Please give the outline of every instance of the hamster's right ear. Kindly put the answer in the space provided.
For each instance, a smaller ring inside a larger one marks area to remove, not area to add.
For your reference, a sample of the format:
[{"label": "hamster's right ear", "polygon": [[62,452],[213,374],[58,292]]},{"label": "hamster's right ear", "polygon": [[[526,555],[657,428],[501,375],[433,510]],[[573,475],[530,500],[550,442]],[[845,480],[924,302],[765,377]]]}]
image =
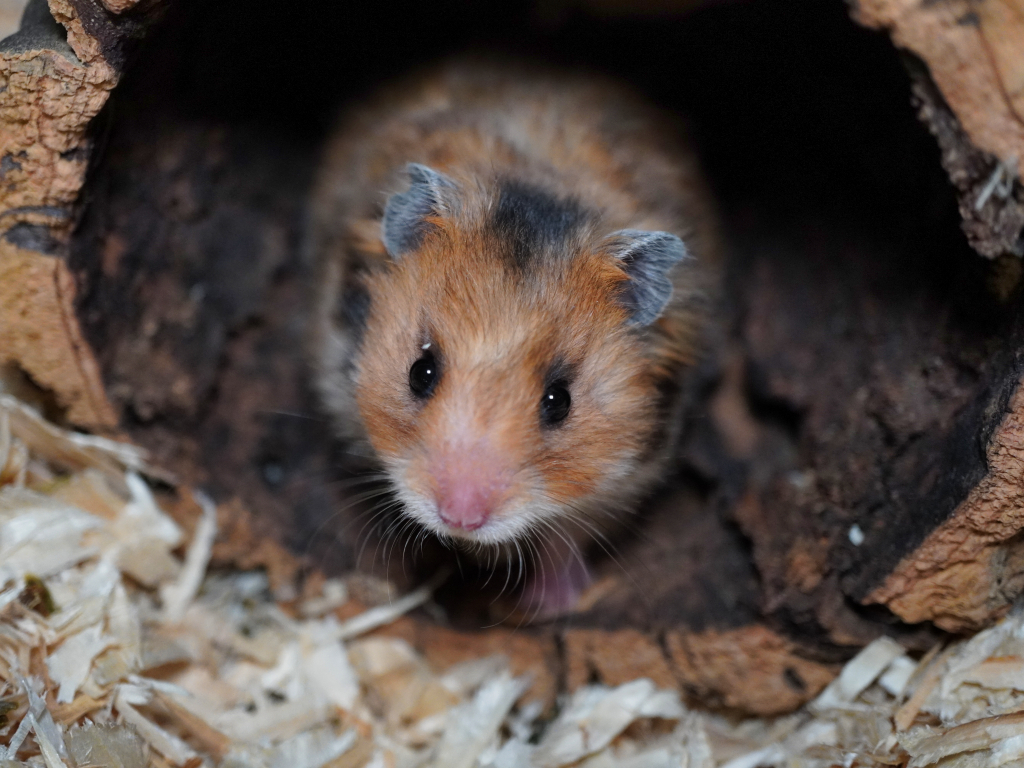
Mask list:
[{"label": "hamster's right ear", "polygon": [[429,217],[441,215],[450,209],[451,197],[457,186],[449,177],[425,165],[410,163],[405,167],[411,185],[407,191],[392,195],[386,204],[381,225],[382,241],[389,255],[396,259],[419,246],[424,236],[431,228]]}]

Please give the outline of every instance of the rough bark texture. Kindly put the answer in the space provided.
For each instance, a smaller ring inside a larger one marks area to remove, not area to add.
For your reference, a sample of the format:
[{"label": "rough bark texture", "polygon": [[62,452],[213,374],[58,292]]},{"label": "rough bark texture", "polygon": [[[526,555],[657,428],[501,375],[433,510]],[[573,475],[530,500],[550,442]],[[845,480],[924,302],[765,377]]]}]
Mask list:
[{"label": "rough bark texture", "polygon": [[763,252],[745,270],[745,315],[740,327],[753,415],[759,410],[776,418],[775,431],[766,428],[748,459],[749,474],[734,516],[750,540],[761,581],[764,609],[805,632],[819,632],[837,645],[861,644],[877,631],[870,617],[854,607],[974,490],[986,473],[984,449],[1003,412],[997,402],[1006,373],[995,361],[1002,347],[1017,344],[1001,312],[980,309],[995,302],[984,291],[982,276],[940,246],[900,255],[869,252],[852,237],[828,244],[823,252],[802,263],[792,258],[784,267]]},{"label": "rough bark texture", "polygon": [[915,69],[916,90],[922,106],[921,117],[928,123],[943,149],[943,163],[960,195],[960,209],[968,239],[978,252],[991,258],[1007,254],[1024,257],[1024,190],[1018,181],[1024,174],[1024,3],[1020,0],[945,0],[923,3],[912,0],[855,0],[853,17],[866,26],[888,30],[895,44],[916,54],[928,67]]},{"label": "rough bark texture", "polygon": [[[993,274],[992,289],[1004,299],[1015,292],[1020,275],[1019,257],[1024,256],[1024,189],[1019,182],[1024,165],[1024,4],[1018,0],[918,3],[895,0],[857,0],[854,17],[863,24],[888,30],[895,44],[914,53],[921,60],[907,60],[920,116],[940,144],[943,165],[958,193],[962,226],[972,246],[985,257],[1003,257],[1002,266]],[[882,603],[907,622],[931,621],[950,632],[977,629],[1003,613],[1024,590],[1020,536],[1024,523],[1020,516],[1022,471],[1021,415],[1024,403],[1021,387],[1021,365],[1014,354],[1020,333],[1011,333],[1006,348],[1006,361],[992,364],[985,387],[961,419],[961,450],[952,463],[962,477],[960,492],[948,495],[941,509],[956,501],[956,506],[933,530],[863,597],[865,602]],[[862,581],[857,594],[862,595],[868,583]]]},{"label": "rough bark texture", "polygon": [[692,703],[768,716],[788,712],[819,693],[837,673],[838,665],[823,664],[806,658],[806,651],[763,625],[752,624],[731,630],[694,632],[670,631],[659,637],[633,629],[605,630],[570,630],[563,635],[567,687],[572,690],[595,679],[610,685],[618,685],[641,676],[651,679],[659,686],[680,688]]},{"label": "rough bark texture", "polygon": [[117,417],[107,398],[102,385],[99,368],[89,346],[82,337],[75,312],[75,283],[63,260],[0,240],[0,363],[12,363],[29,375],[37,385],[55,394],[58,404],[67,409],[68,418],[78,424],[99,428],[116,426]]},{"label": "rough bark texture", "polygon": [[807,660],[792,642],[764,627],[755,625],[724,632],[712,631],[696,634],[671,632],[666,635],[665,644],[675,672],[683,689],[693,700],[712,703],[730,709],[769,715],[785,713],[818,694],[832,679],[838,671],[837,665],[826,665]]},{"label": "rough bark texture", "polygon": [[92,350],[83,342],[74,310],[75,283],[59,253],[65,245],[73,219],[73,207],[85,177],[89,151],[87,128],[105,103],[118,75],[83,31],[74,8],[56,1],[53,9],[67,25],[67,29],[55,23],[44,3],[29,4],[20,31],[0,42],[0,298],[0,363],[16,364],[40,386],[52,391],[72,422],[95,428],[114,428],[118,418],[106,398]]},{"label": "rough bark texture", "polygon": [[905,620],[911,622],[931,621],[943,629],[955,632],[975,630],[989,623],[1008,608],[1024,590],[1024,552],[1021,533],[1024,529],[1024,391],[1020,380],[1007,382],[1011,391],[1008,403],[993,403],[1001,420],[985,447],[987,471],[949,518],[927,536],[919,547],[901,561],[880,586],[868,595],[867,601],[884,604]]},{"label": "rough bark texture", "polygon": [[908,66],[913,82],[913,89],[920,116],[937,140],[942,152],[942,163],[958,193],[961,225],[971,244],[980,254],[990,258],[1001,258],[1011,263],[1018,263],[1024,252],[1022,233],[1024,226],[1024,188],[1016,179],[1012,164],[1008,165],[992,155],[976,147],[970,140],[925,69],[916,62],[908,59]]},{"label": "rough bark texture", "polygon": [[42,388],[51,392],[71,423],[94,429],[116,429],[119,418],[106,396],[94,354],[83,338],[75,312],[76,285],[64,259],[93,143],[89,130],[118,80],[128,44],[141,33],[148,16],[144,13],[114,23],[94,0],[54,0],[49,4],[34,0],[27,5],[19,31],[0,41],[0,298],[0,362],[18,367]]},{"label": "rough bark texture", "polygon": [[[0,353],[53,393],[73,424],[122,429],[186,484],[202,486],[223,503],[218,562],[267,567],[279,594],[287,597],[301,565],[331,571],[374,566],[400,582],[431,572],[447,556],[433,550],[398,567],[403,542],[382,545],[367,533],[356,460],[335,444],[306,387],[301,350],[308,264],[301,248],[303,201],[332,112],[390,74],[474,42],[532,41],[533,53],[592,64],[619,73],[671,108],[690,114],[731,238],[727,305],[721,309],[721,344],[694,373],[697,395],[687,419],[682,461],[671,487],[644,508],[610,555],[593,548],[598,584],[583,613],[555,625],[525,630],[468,631],[509,615],[469,564],[439,592],[454,627],[410,619],[393,627],[440,666],[499,649],[512,654],[517,670],[536,673],[536,695],[548,701],[560,686],[647,676],[722,707],[774,715],[814,696],[855,649],[884,631],[920,648],[936,639],[926,619],[951,631],[982,625],[999,615],[1024,587],[1020,507],[1024,314],[1014,262],[976,259],[956,229],[963,211],[972,244],[991,256],[1014,252],[1020,186],[995,187],[975,212],[997,160],[1010,157],[1011,127],[988,134],[960,113],[1004,103],[944,71],[915,24],[959,51],[958,65],[995,73],[1015,110],[1013,47],[993,38],[992,13],[1013,6],[997,0],[970,4],[988,9],[954,30],[946,4],[860,3],[860,19],[888,28],[927,63],[932,76],[913,74],[919,108],[941,146],[916,122],[903,65],[886,40],[853,26],[842,5],[810,0],[713,4],[682,20],[595,20],[570,13],[551,18],[509,8],[500,18],[457,0],[401,17],[365,3],[334,11],[175,0],[166,23],[145,44],[92,135],[85,128],[103,104],[152,5],[121,0],[52,0],[71,44],[25,35],[0,47],[8,89],[0,93],[1,119],[16,129],[0,138]],[[298,42],[310,59],[302,77],[268,53]],[[80,217],[74,209],[90,148],[102,136]],[[995,51],[996,65],[977,65],[979,39]],[[266,534],[298,554],[295,561]]]},{"label": "rough bark texture", "polygon": [[416,622],[413,642],[424,654],[429,663],[440,669],[445,669],[457,663],[496,654],[506,655],[510,660],[513,673],[531,676],[531,686],[528,695],[550,705],[554,704],[557,693],[564,688],[558,674],[561,664],[555,639],[549,635],[539,635],[502,628],[484,632],[461,632],[425,622]]}]

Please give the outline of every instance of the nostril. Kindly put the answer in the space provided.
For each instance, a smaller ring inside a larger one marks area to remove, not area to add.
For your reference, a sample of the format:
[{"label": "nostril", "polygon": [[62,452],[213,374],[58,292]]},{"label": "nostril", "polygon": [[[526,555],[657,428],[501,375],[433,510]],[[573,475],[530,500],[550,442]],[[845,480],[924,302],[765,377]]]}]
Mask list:
[{"label": "nostril", "polygon": [[439,505],[439,515],[442,521],[450,527],[468,531],[472,531],[482,527],[489,517],[488,513],[482,513],[475,515],[463,516],[449,509],[442,505]]}]

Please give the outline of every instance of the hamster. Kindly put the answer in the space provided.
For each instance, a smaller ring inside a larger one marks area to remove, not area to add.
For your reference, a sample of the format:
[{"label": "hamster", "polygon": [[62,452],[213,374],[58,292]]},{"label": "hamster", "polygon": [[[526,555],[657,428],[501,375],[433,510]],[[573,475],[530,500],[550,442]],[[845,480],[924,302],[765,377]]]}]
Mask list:
[{"label": "hamster", "polygon": [[343,439],[365,444],[382,467],[405,514],[443,539],[537,555],[523,591],[525,603],[540,616],[553,616],[570,609],[589,579],[578,550],[592,537],[602,537],[656,487],[667,471],[680,421],[679,406],[683,379],[698,353],[715,291],[719,248],[710,197],[679,128],[615,84],[598,78],[462,60],[402,84],[345,119],[329,141],[311,199],[308,239],[318,265],[309,343],[315,388]]}]

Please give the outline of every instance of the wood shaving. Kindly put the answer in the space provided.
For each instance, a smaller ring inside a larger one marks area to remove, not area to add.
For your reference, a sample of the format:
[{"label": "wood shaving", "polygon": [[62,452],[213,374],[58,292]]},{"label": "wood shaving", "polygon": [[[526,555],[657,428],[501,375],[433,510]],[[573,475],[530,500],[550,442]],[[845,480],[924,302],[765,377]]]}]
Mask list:
[{"label": "wood shaving", "polygon": [[512,675],[505,655],[486,656],[437,671],[403,639],[366,635],[430,600],[436,582],[338,621],[351,593],[365,593],[365,578],[324,580],[320,594],[306,595],[287,612],[277,602],[263,572],[206,572],[217,533],[215,506],[197,494],[203,514],[190,541],[159,505],[143,476],[142,454],[129,446],[69,433],[47,423],[27,406],[0,395],[0,748],[0,768],[567,768],[722,768],[862,766],[961,767],[1024,765],[1024,612],[916,661],[891,639],[879,638],[859,653],[813,703],[787,717],[738,721],[684,707],[677,694],[643,678],[614,687],[591,685],[561,697],[554,714],[528,698],[529,679]]}]

